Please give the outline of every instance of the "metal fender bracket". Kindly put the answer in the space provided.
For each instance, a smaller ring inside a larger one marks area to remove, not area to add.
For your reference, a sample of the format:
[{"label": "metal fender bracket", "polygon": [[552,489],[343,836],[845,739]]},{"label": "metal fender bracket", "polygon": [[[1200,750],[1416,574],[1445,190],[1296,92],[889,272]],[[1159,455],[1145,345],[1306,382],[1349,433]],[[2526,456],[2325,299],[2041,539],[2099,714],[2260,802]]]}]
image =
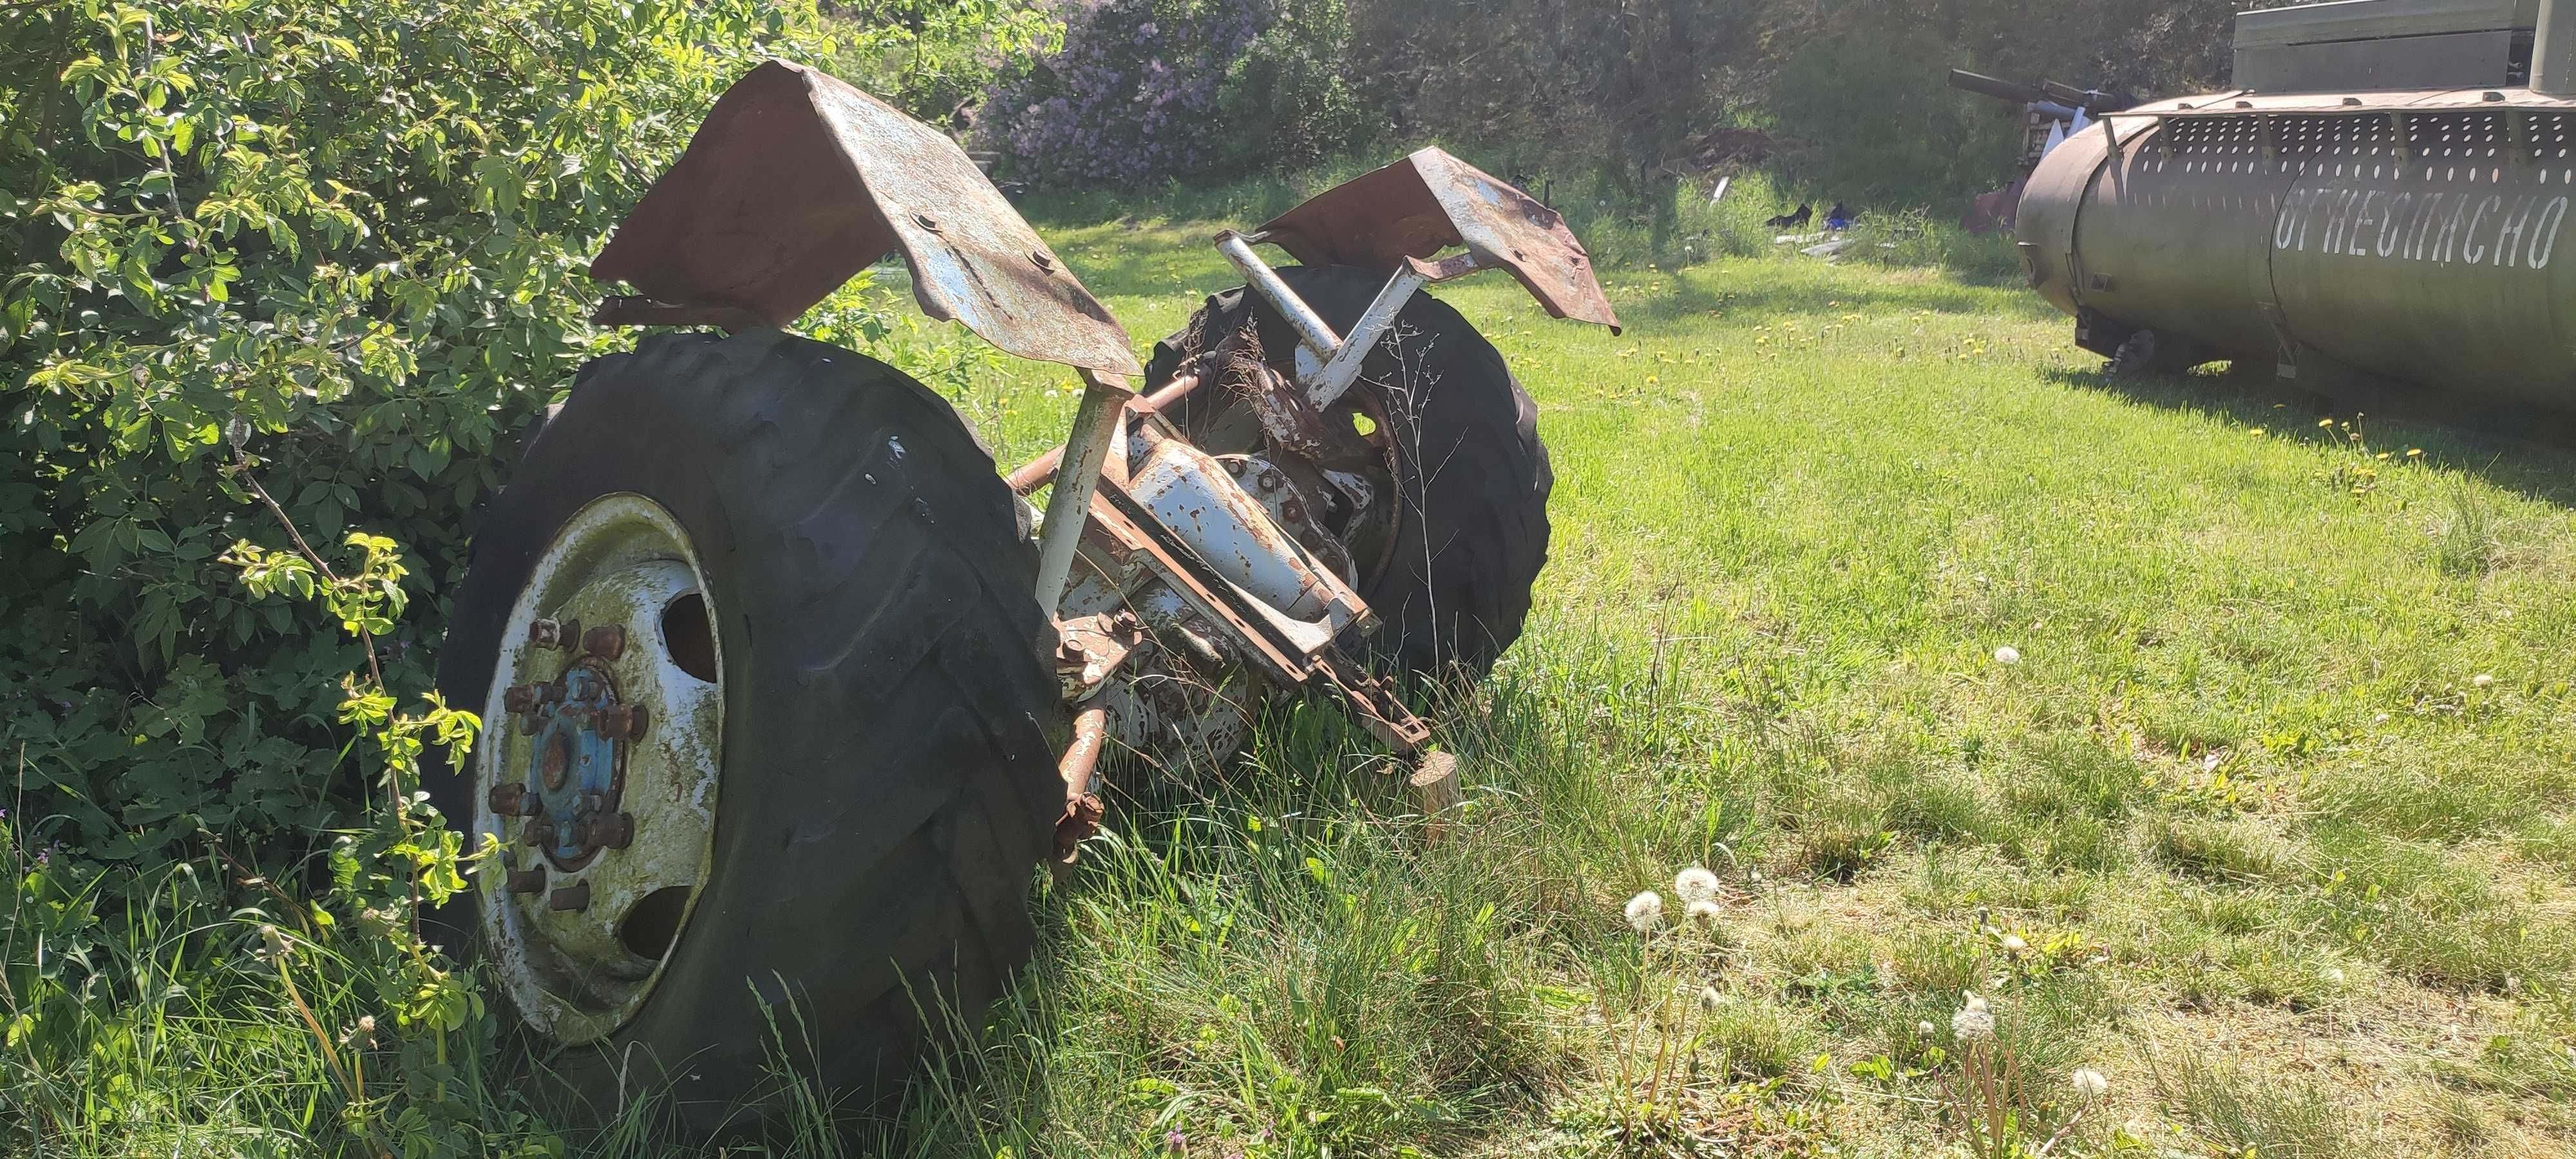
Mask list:
[{"label": "metal fender bracket", "polygon": [[649,189],[589,268],[593,279],[634,286],[641,298],[611,302],[604,322],[753,321],[784,327],[863,268],[898,250],[910,270],[918,303],[931,318],[958,321],[1008,354],[1120,376],[1142,375],[1128,337],[954,141],[840,80],[803,66],[770,60],[742,77],[719,98],[678,161]]},{"label": "metal fender bracket", "polygon": [[1408,259],[1428,259],[1450,245],[1464,245],[1481,266],[1507,267],[1554,317],[1599,323],[1618,333],[1620,325],[1595,276],[1587,253],[1558,213],[1527,194],[1435,147],[1423,150],[1322,193],[1260,227],[1257,235],[1309,265],[1350,265],[1389,271],[1409,266]]},{"label": "metal fender bracket", "polygon": [[1411,755],[1430,740],[1430,726],[1408,710],[1388,683],[1372,676],[1340,652],[1328,623],[1293,620],[1233,583],[1116,482],[1103,479],[1093,497],[1087,533],[1116,558],[1136,558],[1242,647],[1256,671],[1285,687],[1322,688],[1344,703],[1362,726],[1399,753]]}]

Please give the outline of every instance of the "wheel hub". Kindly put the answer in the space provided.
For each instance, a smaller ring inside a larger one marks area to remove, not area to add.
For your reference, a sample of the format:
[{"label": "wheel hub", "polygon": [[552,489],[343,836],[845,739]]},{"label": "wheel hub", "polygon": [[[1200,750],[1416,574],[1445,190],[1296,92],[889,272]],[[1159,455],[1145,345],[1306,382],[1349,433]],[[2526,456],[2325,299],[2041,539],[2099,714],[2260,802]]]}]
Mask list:
[{"label": "wheel hub", "polygon": [[515,1004],[534,1027],[566,1042],[591,1041],[611,1033],[642,1005],[708,877],[721,746],[722,704],[715,623],[687,535],[670,512],[642,496],[619,494],[595,500],[571,518],[533,567],[508,624],[476,765],[481,798],[476,831],[500,840],[502,863],[482,879],[484,925],[498,971]]}]

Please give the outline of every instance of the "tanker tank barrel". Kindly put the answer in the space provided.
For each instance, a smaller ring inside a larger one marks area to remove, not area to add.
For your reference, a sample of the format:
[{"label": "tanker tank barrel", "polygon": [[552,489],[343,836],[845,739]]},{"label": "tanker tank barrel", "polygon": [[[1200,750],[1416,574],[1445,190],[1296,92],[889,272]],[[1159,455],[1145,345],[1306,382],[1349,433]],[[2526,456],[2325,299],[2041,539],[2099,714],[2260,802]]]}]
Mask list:
[{"label": "tanker tank barrel", "polygon": [[1949,84],[1955,88],[2000,100],[2021,103],[2036,103],[2047,99],[2045,92],[2038,86],[2020,83],[1953,68],[1949,73]]}]

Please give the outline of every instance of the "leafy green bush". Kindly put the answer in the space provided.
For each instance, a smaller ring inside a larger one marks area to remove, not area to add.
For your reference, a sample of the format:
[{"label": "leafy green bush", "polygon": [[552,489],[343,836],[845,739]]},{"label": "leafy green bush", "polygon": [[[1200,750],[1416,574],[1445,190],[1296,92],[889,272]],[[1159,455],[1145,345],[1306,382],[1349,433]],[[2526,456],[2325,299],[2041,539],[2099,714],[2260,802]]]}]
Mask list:
[{"label": "leafy green bush", "polygon": [[1309,167],[1338,152],[1355,150],[1368,142],[1364,110],[1341,71],[1341,55],[1348,39],[1349,23],[1344,0],[1286,0],[1278,5],[1271,23],[1232,62],[1218,91],[1218,110],[1224,130],[1218,145],[1217,168],[1226,173],[1288,172]]},{"label": "leafy green bush", "polygon": [[822,5],[838,44],[832,59],[833,72],[933,125],[952,123],[999,78],[1025,69],[1034,57],[1060,49],[1064,25],[1048,0],[846,0]]},{"label": "leafy green bush", "polygon": [[[478,722],[425,696],[449,591],[461,575],[479,507],[505,479],[523,431],[583,362],[626,341],[586,320],[600,293],[582,274],[609,230],[681,147],[716,94],[765,56],[829,56],[809,0],[394,0],[361,7],[332,0],[82,0],[0,24],[0,378],[10,389],[0,451],[0,868],[0,1145],[80,1137],[84,1151],[160,1153],[205,1138],[224,1150],[447,1154],[562,1153],[521,1105],[485,1102],[484,1063],[513,1057],[472,982],[417,937],[415,910],[460,889],[471,852],[415,794],[423,764],[462,753]],[[863,277],[814,313],[814,333],[889,357],[950,390],[992,370],[993,356],[943,328],[924,340]]]},{"label": "leafy green bush", "polygon": [[1776,125],[1787,136],[1810,144],[1785,160],[1792,175],[1816,192],[1817,215],[1838,199],[1874,212],[1931,202],[1945,205],[2009,180],[2020,137],[2020,119],[1995,116],[1996,103],[1947,88],[1942,69],[1927,66],[1921,45],[1896,36],[1865,32],[1814,41],[1785,59],[1775,89]]},{"label": "leafy green bush", "polygon": [[[306,537],[329,546],[356,528],[386,537],[424,558],[404,587],[433,606],[460,571],[476,505],[502,481],[507,448],[578,364],[618,341],[584,321],[598,294],[581,273],[603,236],[695,126],[696,113],[764,51],[795,51],[809,14],[769,0],[641,0],[637,3],[249,0],[128,5],[89,0],[20,18],[0,34],[7,133],[0,208],[0,378],[15,388],[0,456],[0,739],[28,794],[16,819],[33,845],[129,867],[162,861],[207,826],[248,857],[341,821],[362,767],[335,717],[342,675],[362,668],[358,642],[245,589],[219,555],[235,541],[284,542],[243,484],[246,472],[264,482]],[[387,687],[407,699],[426,687],[438,618],[384,639]]]}]

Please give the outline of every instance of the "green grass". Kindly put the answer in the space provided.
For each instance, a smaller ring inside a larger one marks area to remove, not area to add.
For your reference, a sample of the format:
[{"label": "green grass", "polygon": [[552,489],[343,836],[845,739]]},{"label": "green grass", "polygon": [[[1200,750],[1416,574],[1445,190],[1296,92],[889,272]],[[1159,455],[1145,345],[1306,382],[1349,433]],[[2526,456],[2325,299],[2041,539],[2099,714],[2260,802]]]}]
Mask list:
[{"label": "green grass", "polygon": [[[1426,845],[1373,746],[1319,704],[1279,713],[1242,763],[1118,783],[1106,831],[1068,884],[1039,891],[1042,950],[1015,997],[851,1152],[873,1154],[1447,1155],[1740,1153],[1918,1155],[1960,1140],[1947,1115],[1960,990],[1987,995],[2021,1076],[2025,1146],[2065,1129],[2051,1154],[2520,1154],[2576,1150],[2576,946],[2568,656],[2576,650],[2576,461],[2363,417],[2355,431],[2232,378],[2108,381],[2058,318],[1972,252],[1944,270],[1750,256],[1609,277],[1625,335],[1548,320],[1513,282],[1491,276],[1439,291],[1494,337],[1536,398],[1557,474],[1552,548],[1529,631],[1488,683],[1443,706],[1444,739],[1466,759],[1469,808],[1445,840]],[[332,1135],[329,1079],[265,963],[169,984],[140,952],[122,966],[153,999],[109,1016],[125,1043],[68,1074],[10,1073],[0,1104],[41,1107],[57,1154],[294,1153]],[[1037,212],[1055,248],[1143,342],[1169,332],[1231,278],[1205,239],[1222,221],[1108,218],[1075,204]],[[485,1029],[457,1074],[494,1136],[632,1156],[695,1153],[641,1112],[604,1138],[565,1125],[503,1077],[518,1045]],[[956,396],[1007,465],[1044,450],[1071,411],[1067,374],[1019,364],[965,375]],[[1619,906],[1697,861],[1724,879],[1721,921],[1639,944]],[[354,985],[312,998],[335,1029],[385,1001]],[[2106,1102],[2088,1107],[2066,1085],[2078,1066],[2110,1077]]]}]

